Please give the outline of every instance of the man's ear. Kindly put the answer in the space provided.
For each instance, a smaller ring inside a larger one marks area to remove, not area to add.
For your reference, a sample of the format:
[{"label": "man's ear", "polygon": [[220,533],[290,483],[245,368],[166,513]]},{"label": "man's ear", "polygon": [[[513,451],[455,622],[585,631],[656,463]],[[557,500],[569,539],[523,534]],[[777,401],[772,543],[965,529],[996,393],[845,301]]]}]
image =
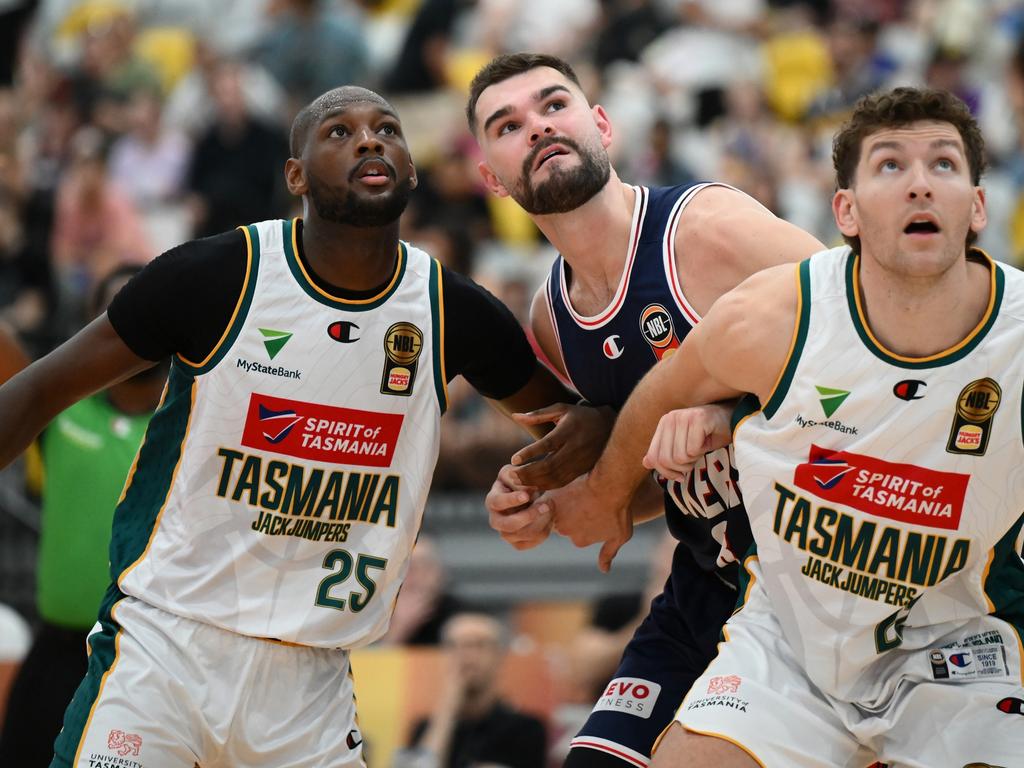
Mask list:
[{"label": "man's ear", "polygon": [[607,149],[612,144],[612,127],[611,122],[604,108],[600,105],[594,105],[592,108],[592,113],[597,127],[601,136],[603,147]]},{"label": "man's ear", "polygon": [[286,161],[285,168],[285,176],[288,189],[291,194],[297,196],[304,196],[308,191],[308,184],[301,160],[294,158],[290,158]]},{"label": "man's ear", "polygon": [[856,207],[851,189],[837,189],[832,201],[833,214],[837,227],[842,234],[849,237],[859,237],[859,227],[856,220]]},{"label": "man's ear", "polygon": [[415,166],[410,159],[409,167],[410,179],[410,189],[416,189],[418,185],[418,177],[417,172]]},{"label": "man's ear", "polygon": [[477,167],[485,184],[489,191],[499,197],[506,197],[510,194],[507,189],[490,168],[485,161],[480,161]]},{"label": "man's ear", "polygon": [[979,233],[984,229],[988,222],[986,203],[986,194],[984,188],[979,186],[975,188],[975,198],[972,208],[972,214],[970,224],[971,232]]}]

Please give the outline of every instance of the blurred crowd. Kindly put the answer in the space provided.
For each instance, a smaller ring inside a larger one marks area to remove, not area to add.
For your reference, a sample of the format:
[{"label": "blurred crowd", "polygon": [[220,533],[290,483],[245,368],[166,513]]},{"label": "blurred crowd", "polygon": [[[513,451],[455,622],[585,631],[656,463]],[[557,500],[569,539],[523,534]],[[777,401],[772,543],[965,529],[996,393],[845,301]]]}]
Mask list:
[{"label": "blurred crowd", "polygon": [[[465,88],[478,67],[498,51],[531,50],[555,53],[573,62],[591,99],[607,108],[617,127],[612,159],[626,181],[655,186],[714,179],[734,184],[826,242],[837,241],[830,214],[832,132],[859,96],[878,87],[924,83],[953,90],[969,104],[984,128],[992,167],[985,180],[991,224],[980,242],[997,260],[1024,262],[1024,5],[1020,0],[558,0],[234,0],[216,3],[188,0],[0,0],[0,290],[0,316],[34,357],[46,352],[81,326],[86,298],[101,276],[123,263],[142,264],[180,242],[257,220],[301,214],[283,186],[290,120],[302,105],[332,86],[355,82],[379,90],[396,104],[405,124],[422,181],[403,220],[403,236],[491,289],[522,317],[550,262],[550,250],[514,204],[486,196],[477,169],[477,150],[462,117]],[[438,489],[486,488],[495,470],[522,441],[516,430],[456,384],[436,481]]]}]

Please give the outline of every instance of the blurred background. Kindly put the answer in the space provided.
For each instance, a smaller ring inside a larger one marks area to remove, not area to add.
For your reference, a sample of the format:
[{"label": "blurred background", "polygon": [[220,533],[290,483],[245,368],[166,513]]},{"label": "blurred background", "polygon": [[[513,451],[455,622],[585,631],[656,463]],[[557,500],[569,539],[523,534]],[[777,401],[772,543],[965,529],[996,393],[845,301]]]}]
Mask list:
[{"label": "blurred background", "polygon": [[[381,91],[398,108],[422,182],[402,220],[402,236],[492,290],[525,322],[530,298],[549,268],[554,253],[515,204],[486,195],[477,170],[478,151],[462,117],[466,88],[475,71],[495,53],[528,50],[558,54],[575,65],[589,97],[606,108],[614,124],[613,162],[624,181],[653,186],[716,179],[736,185],[827,243],[839,242],[830,214],[832,133],[859,96],[882,86],[925,84],[954,91],[969,105],[984,130],[991,168],[986,177],[990,223],[979,244],[998,260],[1024,262],[1024,3],[1019,0],[119,0],[0,0],[0,371],[11,372],[59,344],[87,321],[99,282],[118,266],[140,265],[182,241],[267,218],[299,214],[282,183],[288,128],[297,109],[330,87],[353,82]],[[661,522],[641,526],[608,577],[597,573],[596,550],[578,551],[561,539],[518,554],[488,529],[481,499],[499,467],[525,441],[519,431],[456,381],[420,545],[389,636],[353,662],[372,768],[414,763],[403,754],[419,719],[434,712],[462,641],[444,642],[443,622],[466,610],[485,610],[502,624],[501,651],[492,660],[501,697],[539,717],[545,729],[544,760],[557,765],[568,737],[592,704],[652,592],[658,591],[666,569]],[[0,602],[13,610],[0,613],[0,711],[12,673],[42,620],[36,584],[46,459],[28,457],[0,474]]]}]

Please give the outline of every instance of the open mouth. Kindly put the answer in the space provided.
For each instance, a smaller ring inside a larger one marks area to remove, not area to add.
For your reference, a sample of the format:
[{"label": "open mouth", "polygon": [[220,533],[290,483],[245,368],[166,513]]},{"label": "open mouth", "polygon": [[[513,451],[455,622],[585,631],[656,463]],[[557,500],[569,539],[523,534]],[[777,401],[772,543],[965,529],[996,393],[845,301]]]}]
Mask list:
[{"label": "open mouth", "polygon": [[915,235],[916,234],[936,234],[940,232],[940,228],[935,222],[930,219],[916,219],[907,224],[903,230],[905,234]]},{"label": "open mouth", "polygon": [[535,166],[535,170],[540,168],[549,160],[554,157],[569,154],[568,150],[560,146],[553,146],[542,151]]},{"label": "open mouth", "polygon": [[363,161],[355,170],[354,176],[365,183],[376,185],[385,184],[391,177],[391,169],[384,161],[376,159]]}]

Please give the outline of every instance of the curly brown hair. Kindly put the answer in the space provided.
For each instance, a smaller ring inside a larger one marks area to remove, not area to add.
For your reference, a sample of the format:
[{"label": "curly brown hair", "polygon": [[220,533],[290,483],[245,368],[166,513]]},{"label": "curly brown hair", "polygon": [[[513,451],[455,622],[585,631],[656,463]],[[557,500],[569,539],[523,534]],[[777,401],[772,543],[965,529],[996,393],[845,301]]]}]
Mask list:
[{"label": "curly brown hair", "polygon": [[[984,139],[977,122],[963,101],[948,91],[925,88],[899,87],[888,91],[870,94],[861,98],[856,104],[851,116],[834,137],[832,154],[836,177],[836,189],[847,189],[852,187],[864,139],[880,130],[902,127],[918,121],[936,121],[949,123],[956,128],[963,142],[972,182],[977,187],[986,168]],[[860,249],[859,239],[844,236],[844,240],[858,253]],[[977,233],[970,231],[967,240],[968,247],[977,239]]]}]

